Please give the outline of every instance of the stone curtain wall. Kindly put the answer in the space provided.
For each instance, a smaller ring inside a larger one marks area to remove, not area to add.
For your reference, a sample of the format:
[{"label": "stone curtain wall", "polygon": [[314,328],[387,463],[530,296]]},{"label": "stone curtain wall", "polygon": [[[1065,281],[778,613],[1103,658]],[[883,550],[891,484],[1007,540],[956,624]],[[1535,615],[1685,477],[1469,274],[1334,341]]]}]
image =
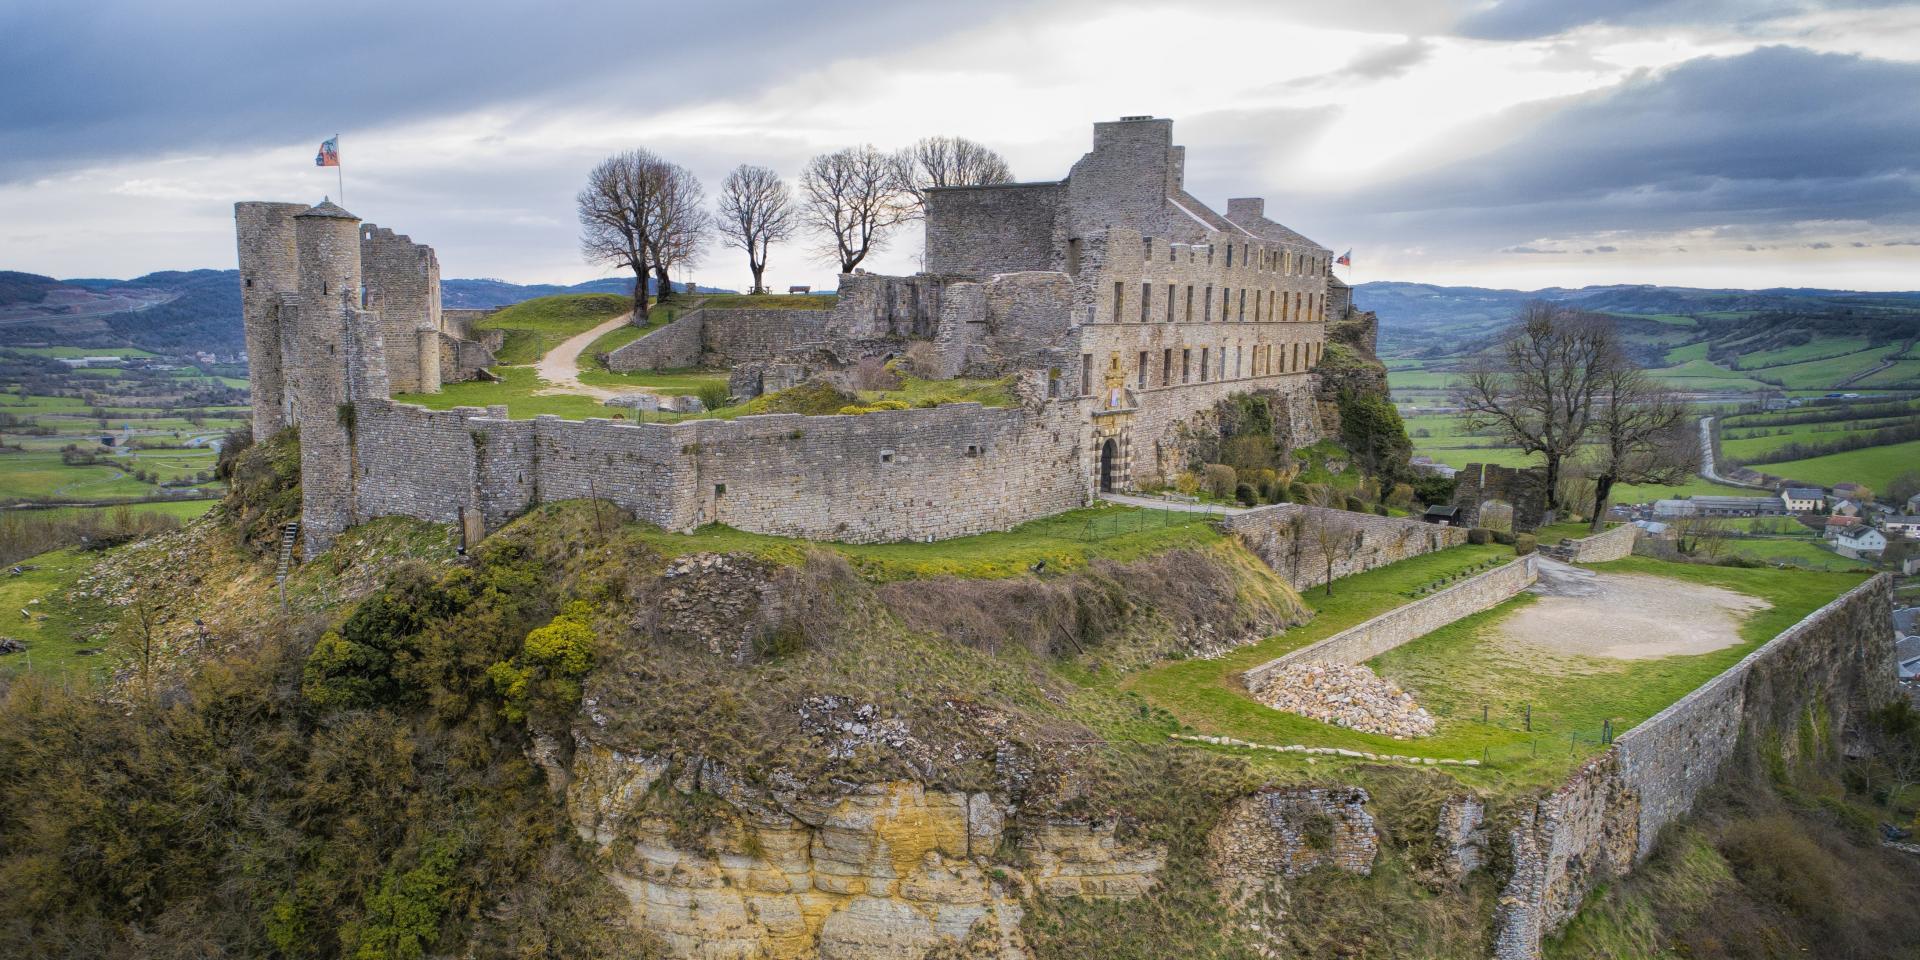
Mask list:
[{"label": "stone curtain wall", "polygon": [[927,269],[934,273],[988,277],[998,273],[1059,269],[1054,260],[1054,228],[1065,193],[1064,182],[939,189],[929,191],[926,230]]},{"label": "stone curtain wall", "polygon": [[786,415],[649,424],[547,417],[509,422],[498,409],[437,411],[382,400],[357,405],[357,509],[360,519],[392,514],[450,523],[465,510],[478,511],[491,529],[536,503],[595,496],[612,501],[644,520],[674,530],[717,521],[755,532],[851,542],[946,538],[1003,529],[1087,503],[1090,483],[1078,464],[1086,443],[1085,414],[1075,402],[1047,404],[1038,410],[960,404],[853,416],[810,417]]},{"label": "stone curtain wall", "polygon": [[442,323],[439,265],[432,249],[370,222],[360,225],[364,308],[380,313],[389,379],[395,392],[433,392],[439,389],[442,364],[439,354]]},{"label": "stone curtain wall", "polygon": [[1479,526],[1479,508],[1486,500],[1502,500],[1513,506],[1513,531],[1530,532],[1554,519],[1546,509],[1545,470],[1540,467],[1513,468],[1492,464],[1471,463],[1459,470],[1452,504],[1459,508],[1457,523],[1463,526]]},{"label": "stone curtain wall", "polygon": [[623,346],[608,353],[607,365],[611,371],[621,373],[649,370],[685,368],[698,365],[701,355],[706,311],[695,309]]},{"label": "stone curtain wall", "polygon": [[1273,672],[1291,663],[1308,662],[1358,664],[1465,617],[1496,606],[1518,594],[1538,579],[1534,557],[1520,558],[1423,599],[1417,600],[1247,671],[1245,677],[1248,688],[1259,688]]},{"label": "stone curtain wall", "polygon": [[1663,711],[1621,735],[1609,751],[1584,766],[1569,782],[1525,811],[1511,835],[1515,866],[1496,918],[1495,960],[1536,960],[1543,940],[1565,925],[1594,886],[1626,874],[1651,854],[1662,829],[1687,815],[1740,749],[1753,750],[1770,738],[1791,754],[1799,744],[1798,732],[1818,706],[1825,714],[1825,730],[1844,731],[1850,718],[1894,695],[1896,683],[1890,629],[1892,579],[1883,573],[1818,610]]},{"label": "stone curtain wall", "polygon": [[1578,563],[1595,563],[1621,559],[1631,555],[1640,528],[1630,524],[1621,524],[1603,533],[1571,541],[1566,546],[1568,560]]},{"label": "stone curtain wall", "polygon": [[701,343],[702,365],[727,366],[741,362],[772,359],[804,345],[821,341],[831,310],[769,309],[705,309]]},{"label": "stone curtain wall", "polygon": [[1329,578],[1317,531],[1327,523],[1335,530],[1356,532],[1362,537],[1357,550],[1336,557],[1331,569],[1333,579],[1466,542],[1467,530],[1455,527],[1444,527],[1411,520],[1298,504],[1278,504],[1231,515],[1222,522],[1225,530],[1236,535],[1271,568],[1301,591],[1326,583]]}]

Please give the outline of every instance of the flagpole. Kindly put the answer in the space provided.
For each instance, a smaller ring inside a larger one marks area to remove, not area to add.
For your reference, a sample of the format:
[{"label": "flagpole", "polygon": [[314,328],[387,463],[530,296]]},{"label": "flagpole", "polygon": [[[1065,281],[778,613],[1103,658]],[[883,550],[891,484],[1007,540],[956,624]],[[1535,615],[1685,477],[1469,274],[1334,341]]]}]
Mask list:
[{"label": "flagpole", "polygon": [[339,134],[336,133],[334,140],[336,160],[335,164],[336,168],[338,188],[340,198],[339,205],[344,208],[346,206],[344,196],[344,182],[343,167],[338,158],[338,146]]}]

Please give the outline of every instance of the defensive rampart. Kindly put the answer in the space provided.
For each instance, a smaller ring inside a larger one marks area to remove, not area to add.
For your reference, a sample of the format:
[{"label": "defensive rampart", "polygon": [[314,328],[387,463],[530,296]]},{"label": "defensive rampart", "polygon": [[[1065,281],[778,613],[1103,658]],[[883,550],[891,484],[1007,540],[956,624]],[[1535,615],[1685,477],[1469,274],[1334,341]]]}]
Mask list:
[{"label": "defensive rampart", "polygon": [[1632,554],[1639,528],[1631,524],[1621,524],[1603,533],[1565,542],[1557,551],[1570,562],[1581,563],[1595,563],[1621,559]]},{"label": "defensive rampart", "polygon": [[1536,558],[1527,555],[1432,595],[1407,604],[1247,671],[1245,677],[1248,688],[1259,688],[1271,673],[1291,663],[1306,662],[1358,664],[1470,615],[1494,607],[1519,593],[1537,580]]},{"label": "defensive rampart", "polygon": [[1299,590],[1404,559],[1466,542],[1467,530],[1409,520],[1299,504],[1280,504],[1246,511],[1223,520],[1224,529],[1240,537],[1255,554]]},{"label": "defensive rampart", "polygon": [[1532,960],[1541,956],[1541,942],[1571,919],[1588,893],[1597,885],[1626,874],[1651,854],[1661,830],[1689,813],[1699,798],[1740,755],[1767,744],[1794,760],[1804,744],[1831,757],[1851,718],[1895,695],[1890,619],[1892,579],[1884,573],[1819,609],[1679,701],[1620,736],[1612,748],[1580,769],[1566,784],[1525,811],[1511,834],[1514,868],[1497,913],[1496,960]]},{"label": "defensive rampart", "polygon": [[681,530],[716,521],[754,532],[850,542],[945,538],[997,530],[1085,504],[1091,491],[1077,460],[1085,445],[1085,413],[1072,401],[1004,409],[967,404],[849,416],[780,415],[660,424],[603,420],[569,421],[546,415],[526,422],[505,419],[501,409],[458,408],[442,412],[380,400],[358,403],[354,424],[354,522],[391,514],[449,523],[475,512],[491,529],[535,504],[584,497],[605,498],[662,527]]}]

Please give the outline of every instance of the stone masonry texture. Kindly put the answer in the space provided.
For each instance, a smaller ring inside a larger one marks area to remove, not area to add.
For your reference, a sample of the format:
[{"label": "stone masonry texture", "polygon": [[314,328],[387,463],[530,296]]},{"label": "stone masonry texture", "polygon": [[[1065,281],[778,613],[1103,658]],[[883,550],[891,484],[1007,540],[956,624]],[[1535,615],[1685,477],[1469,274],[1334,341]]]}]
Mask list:
[{"label": "stone masonry texture", "polygon": [[1321,531],[1329,532],[1328,544],[1337,547],[1330,578],[1336,579],[1404,559],[1467,542],[1467,530],[1454,527],[1442,527],[1417,521],[1300,504],[1280,504],[1249,510],[1223,520],[1224,529],[1238,536],[1255,554],[1299,591],[1325,584],[1329,578]]}]

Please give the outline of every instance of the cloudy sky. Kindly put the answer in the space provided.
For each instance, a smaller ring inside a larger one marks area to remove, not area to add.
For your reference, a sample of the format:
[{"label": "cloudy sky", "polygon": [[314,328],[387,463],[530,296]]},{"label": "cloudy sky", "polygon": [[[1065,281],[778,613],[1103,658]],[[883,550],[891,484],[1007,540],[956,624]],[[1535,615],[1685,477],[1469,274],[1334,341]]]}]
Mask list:
[{"label": "cloudy sky", "polygon": [[[1521,287],[1638,282],[1737,287],[1920,288],[1920,4],[1799,0],[1352,0],[1209,0],[1205,4],[984,0],[964,4],[836,0],[685,3],[463,0],[172,0],[0,1],[0,267],[73,278],[232,265],[231,204],[238,199],[316,200],[339,189],[311,160],[321,138],[340,133],[349,209],[437,247],[445,276],[567,283],[607,274],[579,257],[572,198],[591,165],[611,151],[642,145],[690,167],[712,188],[735,163],[756,162],[794,176],[808,155],[860,141],[891,149],[928,134],[963,134],[1001,150],[1022,180],[1059,179],[1090,143],[1090,122],[1138,113],[1174,117],[1192,193],[1223,208],[1227,196],[1266,195],[1271,215],[1336,250],[1355,250],[1356,278]],[[833,269],[798,243],[774,252],[769,282],[831,286]],[[693,277],[718,286],[745,286],[745,256],[715,245]],[[911,273],[920,240],[905,233],[870,268]]]}]

